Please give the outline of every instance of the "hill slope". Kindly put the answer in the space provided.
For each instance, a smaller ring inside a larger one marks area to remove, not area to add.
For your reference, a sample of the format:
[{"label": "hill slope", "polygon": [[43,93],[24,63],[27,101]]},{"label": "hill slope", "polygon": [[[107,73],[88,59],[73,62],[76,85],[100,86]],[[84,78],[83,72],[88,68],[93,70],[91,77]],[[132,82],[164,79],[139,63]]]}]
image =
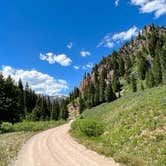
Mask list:
[{"label": "hill slope", "polygon": [[[80,107],[80,112],[87,108],[91,108],[105,102],[110,102],[129,92],[134,92],[161,85],[166,84],[166,28],[157,26],[153,25],[146,26],[142,29],[136,38],[124,44],[118,51],[114,51],[108,56],[103,58],[99,63],[95,65],[90,73],[85,73],[85,75],[81,82],[79,87],[74,89],[70,94],[70,101],[75,107],[75,105]],[[80,102],[74,102],[78,100]]]},{"label": "hill slope", "polygon": [[[101,105],[85,111],[81,116],[81,118],[76,120],[73,124],[72,134],[82,143],[86,145],[86,146],[103,154],[113,157],[116,161],[121,162],[127,165],[140,166],[162,166],[166,165],[166,100],[166,86],[162,86],[156,88],[148,89],[142,92],[134,93],[127,94],[115,101],[111,103],[106,103]],[[104,121],[105,131],[102,135],[95,137],[89,137],[79,130],[78,121],[82,121],[86,119],[97,119],[97,121]]]}]

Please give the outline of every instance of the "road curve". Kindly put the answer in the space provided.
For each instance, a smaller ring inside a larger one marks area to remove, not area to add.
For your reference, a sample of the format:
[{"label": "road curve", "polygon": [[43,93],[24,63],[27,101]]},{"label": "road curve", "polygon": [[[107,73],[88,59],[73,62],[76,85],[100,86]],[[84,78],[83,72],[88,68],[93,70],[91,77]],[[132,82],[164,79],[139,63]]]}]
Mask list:
[{"label": "road curve", "polygon": [[77,143],[70,135],[68,131],[69,131],[70,127],[70,123],[63,125],[40,133],[32,137],[23,147],[19,154],[17,159],[14,164],[14,166],[118,166],[120,165],[116,163],[111,159],[110,159],[98,154],[95,152],[87,149],[82,145]]}]

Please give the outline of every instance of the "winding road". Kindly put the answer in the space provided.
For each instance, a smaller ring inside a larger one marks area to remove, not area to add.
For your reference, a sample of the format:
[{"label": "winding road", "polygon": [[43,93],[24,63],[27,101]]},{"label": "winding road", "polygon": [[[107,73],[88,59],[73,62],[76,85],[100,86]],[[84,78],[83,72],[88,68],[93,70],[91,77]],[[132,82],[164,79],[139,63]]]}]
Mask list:
[{"label": "winding road", "polygon": [[119,166],[119,164],[115,163],[112,159],[104,157],[105,156],[100,155],[93,151],[89,150],[82,145],[77,143],[70,135],[68,131],[69,131],[70,127],[70,123],[63,125],[40,133],[32,137],[23,147],[19,153],[18,157],[15,163],[14,162],[14,166]]}]

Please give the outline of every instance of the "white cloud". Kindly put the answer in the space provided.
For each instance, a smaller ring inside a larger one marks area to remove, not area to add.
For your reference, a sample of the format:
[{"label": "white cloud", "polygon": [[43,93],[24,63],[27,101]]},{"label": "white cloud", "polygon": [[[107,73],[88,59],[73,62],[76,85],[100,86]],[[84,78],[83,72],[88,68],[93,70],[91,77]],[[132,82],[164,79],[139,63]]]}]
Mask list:
[{"label": "white cloud", "polygon": [[125,31],[111,35],[112,34],[107,34],[103,39],[97,46],[98,47],[103,47],[112,48],[116,45],[115,44],[125,41],[129,40],[133,37],[136,37],[138,35],[139,29],[135,26],[132,27],[126,31]]},{"label": "white cloud", "polygon": [[85,66],[88,68],[92,68],[93,66],[93,64],[92,63],[89,63]]},{"label": "white cloud", "polygon": [[90,56],[92,54],[88,51],[84,51],[84,50],[80,52],[81,56],[84,57]]},{"label": "white cloud", "polygon": [[93,68],[93,64],[91,63],[86,64],[85,66],[81,66],[83,67],[81,68],[85,70]]},{"label": "white cloud", "polygon": [[97,47],[101,47],[101,46],[109,48],[113,48],[114,46],[114,44],[112,40],[111,34],[107,34],[103,39],[97,46]]},{"label": "white cloud", "polygon": [[74,66],[73,65],[74,69],[79,70],[80,68],[80,66]]},{"label": "white cloud", "polygon": [[93,68],[94,64],[93,66],[93,63],[86,63],[88,64],[81,66],[80,64],[79,66],[77,65],[72,67],[77,70],[81,69],[86,70]]},{"label": "white cloud", "polygon": [[163,15],[166,14],[166,0],[131,0],[131,4],[137,6],[139,6],[139,9],[141,13],[154,13],[156,19],[157,18],[158,18]]},{"label": "white cloud", "polygon": [[115,6],[117,7],[119,4],[119,0],[115,0]]},{"label": "white cloud", "polygon": [[2,66],[2,68],[1,72],[3,73],[4,77],[7,77],[8,75],[12,75],[11,76],[16,82],[21,78],[24,85],[24,87],[27,81],[28,83],[33,90],[35,90],[36,93],[53,96],[61,93],[67,89],[68,89],[68,85],[66,81],[61,79],[55,79],[51,76],[47,74],[45,74],[33,69],[34,70],[29,70],[17,69],[13,68],[10,66]]},{"label": "white cloud", "polygon": [[126,31],[121,32],[113,35],[112,38],[113,41],[118,41],[118,42],[122,41],[126,41],[132,38],[133,37],[137,36],[139,31],[137,27],[135,26],[132,27]]},{"label": "white cloud", "polygon": [[72,61],[66,54],[61,54],[57,55],[53,53],[50,52],[45,54],[40,53],[40,59],[44,61],[48,61],[50,65],[51,64],[58,63],[63,66],[67,66],[71,65]]},{"label": "white cloud", "polygon": [[71,42],[70,41],[67,45],[67,48],[70,49],[73,47],[73,43]]}]

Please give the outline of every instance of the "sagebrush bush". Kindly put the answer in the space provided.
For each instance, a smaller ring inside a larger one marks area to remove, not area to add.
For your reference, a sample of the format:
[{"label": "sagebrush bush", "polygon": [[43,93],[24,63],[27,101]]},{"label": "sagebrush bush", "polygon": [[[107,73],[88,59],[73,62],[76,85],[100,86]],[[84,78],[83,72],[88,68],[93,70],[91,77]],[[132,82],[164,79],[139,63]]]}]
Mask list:
[{"label": "sagebrush bush", "polygon": [[96,137],[102,135],[104,132],[104,126],[103,122],[99,121],[95,119],[77,119],[77,120],[73,122],[71,127],[73,128],[71,129],[77,132],[79,132],[85,135],[90,137],[92,136]]},{"label": "sagebrush bush", "polygon": [[13,130],[12,124],[8,122],[2,122],[1,126],[0,127],[0,132],[3,133],[8,132],[12,132]]}]

